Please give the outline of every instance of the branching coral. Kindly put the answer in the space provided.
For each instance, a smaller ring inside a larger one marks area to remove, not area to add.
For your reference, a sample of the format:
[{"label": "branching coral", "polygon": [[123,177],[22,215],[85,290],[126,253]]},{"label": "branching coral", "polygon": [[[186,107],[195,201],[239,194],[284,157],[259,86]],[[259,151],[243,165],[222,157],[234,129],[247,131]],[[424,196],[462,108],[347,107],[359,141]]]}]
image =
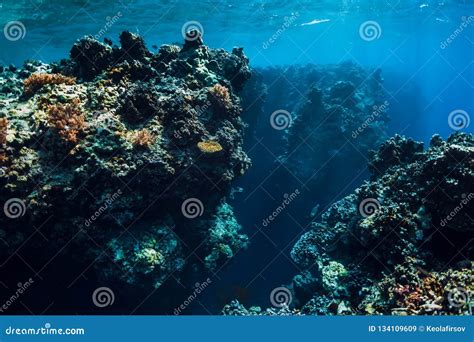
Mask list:
[{"label": "branching coral", "polygon": [[223,86],[220,84],[216,84],[210,88],[209,91],[212,96],[213,99],[221,106],[226,108],[230,106],[231,106],[231,99],[229,91],[227,87]]},{"label": "branching coral", "polygon": [[0,147],[5,147],[7,140],[7,136],[8,120],[5,118],[0,118]]},{"label": "branching coral", "polygon": [[139,147],[149,147],[154,142],[155,138],[155,136],[146,129],[142,129],[142,130],[137,131],[134,136],[134,140],[133,142],[134,146]]},{"label": "branching coral", "polygon": [[24,81],[24,90],[25,94],[29,95],[33,95],[35,93],[45,85],[48,84],[61,84],[72,85],[76,83],[76,79],[72,77],[68,77],[60,74],[36,73],[34,73]]},{"label": "branching coral", "polygon": [[199,142],[197,145],[200,150],[204,153],[214,153],[219,152],[223,150],[222,146],[216,141],[202,141],[204,142]]},{"label": "branching coral", "polygon": [[47,107],[48,119],[48,124],[58,130],[60,136],[67,141],[73,143],[77,143],[79,135],[85,130],[86,126],[85,117],[80,108],[80,101],[77,99],[70,103],[64,104],[59,103],[50,105]]}]

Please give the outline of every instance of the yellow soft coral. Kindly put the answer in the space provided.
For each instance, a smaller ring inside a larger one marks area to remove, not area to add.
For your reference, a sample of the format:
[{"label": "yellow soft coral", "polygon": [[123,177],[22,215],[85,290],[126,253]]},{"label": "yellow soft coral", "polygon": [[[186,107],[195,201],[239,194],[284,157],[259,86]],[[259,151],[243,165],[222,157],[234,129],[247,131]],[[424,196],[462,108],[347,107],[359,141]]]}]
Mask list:
[{"label": "yellow soft coral", "polygon": [[199,142],[197,145],[200,150],[205,153],[214,153],[219,152],[223,150],[222,146],[216,141],[202,141],[204,142]]},{"label": "yellow soft coral", "polygon": [[61,84],[72,85],[76,83],[76,79],[72,77],[68,77],[60,74],[35,73],[29,76],[24,82],[24,90],[27,95],[32,95],[35,93],[45,85],[48,84]]}]

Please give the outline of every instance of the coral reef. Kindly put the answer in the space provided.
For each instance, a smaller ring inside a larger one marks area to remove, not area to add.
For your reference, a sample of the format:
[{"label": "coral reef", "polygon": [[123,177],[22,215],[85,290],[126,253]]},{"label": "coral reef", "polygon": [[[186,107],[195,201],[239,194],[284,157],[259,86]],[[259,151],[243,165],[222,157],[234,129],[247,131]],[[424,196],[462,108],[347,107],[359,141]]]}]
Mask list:
[{"label": "coral reef", "polygon": [[5,150],[7,143],[8,124],[8,120],[5,118],[0,118],[0,165],[4,165],[3,164],[6,160],[6,155]]},{"label": "coral reef", "polygon": [[[23,68],[5,68],[0,75],[0,139],[3,159],[8,157],[9,163],[0,179],[0,203],[14,197],[24,204],[25,211],[21,217],[13,219],[4,215],[0,217],[1,262],[8,260],[8,255],[20,247],[23,255],[35,256],[31,262],[39,268],[60,249],[78,263],[78,273],[84,264],[101,279],[117,280],[140,287],[158,288],[168,281],[172,283],[192,281],[194,276],[224,265],[239,250],[247,245],[247,237],[238,232],[241,228],[225,198],[229,193],[231,181],[249,168],[250,160],[242,149],[244,123],[240,117],[241,112],[240,101],[237,95],[250,75],[248,60],[241,49],[236,48],[230,53],[220,49],[210,49],[199,40],[185,46],[163,45],[155,54],[149,51],[141,37],[125,31],[120,36],[120,46],[105,44],[88,37],[78,40],[71,49],[69,58],[49,65],[28,61]],[[199,215],[193,216],[184,205],[186,198],[200,202]],[[35,235],[35,227],[43,227],[40,235]],[[6,147],[6,130],[8,124],[9,142]],[[203,154],[213,154],[213,159],[205,158]]]},{"label": "coral reef", "polygon": [[64,76],[60,74],[36,73],[34,73],[27,78],[24,82],[24,90],[25,94],[30,95],[34,94],[44,86],[48,84],[51,85],[63,84],[72,85],[76,82],[75,78]]},{"label": "coral reef", "polygon": [[6,118],[0,118],[0,145],[3,149],[6,146],[7,140],[8,120]]},{"label": "coral reef", "polygon": [[226,108],[230,106],[231,106],[231,98],[229,92],[229,91],[226,87],[219,84],[215,84],[215,85],[211,87],[209,91],[211,95],[211,99],[214,99],[221,107]]},{"label": "coral reef", "polygon": [[48,121],[49,125],[55,128],[63,139],[74,144],[78,142],[78,136],[83,134],[86,127],[85,117],[81,111],[79,98],[74,100],[73,102],[64,104],[60,103],[48,105],[46,110],[48,117]]},{"label": "coral reef", "polygon": [[298,310],[291,310],[287,307],[279,308],[280,309],[274,308],[268,308],[264,310],[257,306],[253,306],[247,309],[241,304],[237,300],[233,300],[233,301],[225,306],[222,311],[222,314],[228,316],[289,316],[302,315]]},{"label": "coral reef", "polygon": [[148,147],[152,145],[154,140],[154,136],[146,129],[143,129],[136,132],[134,138],[133,144],[138,147]]},{"label": "coral reef", "polygon": [[[288,108],[293,117],[287,131],[287,145],[282,158],[287,166],[292,169],[297,177],[311,188],[320,188],[321,184],[331,182],[340,176],[339,170],[346,168],[357,169],[365,164],[369,151],[379,146],[386,138],[385,128],[388,120],[387,113],[389,103],[383,99],[385,95],[381,85],[383,81],[380,75],[380,71],[365,69],[352,63],[344,63],[335,66],[322,68],[308,66],[305,71],[308,76],[301,75],[302,70],[289,70],[284,74],[296,85],[299,78],[305,80],[308,90],[301,89],[300,101],[292,108]],[[330,165],[325,170],[320,167],[326,163]]]},{"label": "coral reef", "polygon": [[204,142],[198,142],[197,147],[204,153],[214,153],[222,151],[222,147],[218,142],[214,141],[206,141]]},{"label": "coral reef", "polygon": [[[335,65],[297,65],[254,69],[251,79],[246,86],[243,93],[244,119],[249,122],[252,135],[245,140],[255,139],[249,146],[262,143],[278,157],[278,162],[283,165],[271,178],[276,180],[284,177],[289,179],[289,188],[302,187],[317,195],[310,200],[318,200],[321,206],[328,204],[343,191],[338,186],[353,180],[348,178],[347,169],[359,170],[361,175],[367,163],[370,150],[378,147],[387,137],[385,132],[389,120],[388,115],[390,105],[383,87],[383,80],[380,69],[364,68],[350,61]],[[327,187],[328,183],[336,186]]]},{"label": "coral reef", "polygon": [[[456,133],[444,141],[438,136],[433,136],[429,149],[423,151],[423,144],[400,136],[392,137],[374,153],[369,164],[372,171],[372,178],[346,197],[332,205],[295,244],[290,255],[302,271],[289,286],[292,290],[294,308],[305,314],[384,314],[401,315],[424,314],[470,314],[472,309],[472,298],[474,291],[473,247],[474,229],[470,215],[473,211],[474,187],[473,159],[474,155],[474,138],[472,134]],[[238,309],[237,314],[252,314]]]}]

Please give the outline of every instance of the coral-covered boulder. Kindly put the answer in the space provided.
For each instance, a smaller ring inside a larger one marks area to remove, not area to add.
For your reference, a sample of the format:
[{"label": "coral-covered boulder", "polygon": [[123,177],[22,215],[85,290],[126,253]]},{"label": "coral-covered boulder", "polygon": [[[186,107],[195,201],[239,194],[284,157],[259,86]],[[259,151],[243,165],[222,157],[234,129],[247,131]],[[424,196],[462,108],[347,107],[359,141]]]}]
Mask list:
[{"label": "coral-covered boulder", "polygon": [[[234,218],[232,209],[225,201],[231,181],[244,173],[251,163],[242,148],[244,123],[240,117],[241,110],[238,92],[250,75],[247,57],[237,48],[232,53],[208,48],[202,42],[191,49],[166,44],[155,54],[148,51],[142,38],[129,32],[120,34],[120,47],[101,43],[89,37],[78,40],[71,49],[70,58],[53,65],[36,64],[0,75],[1,84],[13,84],[29,96],[11,94],[0,99],[0,202],[8,214],[0,217],[0,245],[1,263],[9,260],[8,255],[22,245],[24,255],[28,255],[39,268],[61,248],[63,253],[77,262],[77,274],[81,274],[83,265],[96,270],[96,277],[147,288],[161,288],[165,282],[189,281],[202,272],[211,271],[226,264],[239,249],[246,247],[247,237],[239,232],[241,227]],[[37,227],[42,227],[41,234],[36,235]]]}]

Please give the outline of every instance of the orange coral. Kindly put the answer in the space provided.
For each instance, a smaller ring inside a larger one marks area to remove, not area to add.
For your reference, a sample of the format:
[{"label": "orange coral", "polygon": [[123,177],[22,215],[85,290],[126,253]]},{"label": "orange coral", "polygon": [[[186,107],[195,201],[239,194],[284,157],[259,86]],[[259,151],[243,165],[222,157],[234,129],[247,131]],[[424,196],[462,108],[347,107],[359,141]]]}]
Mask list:
[{"label": "orange coral", "polygon": [[8,120],[5,118],[0,118],[0,147],[5,146],[7,142],[7,136]]},{"label": "orange coral", "polygon": [[48,123],[53,127],[58,130],[60,136],[70,143],[77,143],[78,135],[83,132],[86,127],[85,117],[80,108],[80,101],[77,99],[70,103],[64,104],[59,103],[47,106],[48,119]]},{"label": "orange coral", "polygon": [[216,84],[210,88],[209,91],[210,93],[213,97],[221,106],[226,107],[230,106],[231,104],[231,99],[229,91],[227,87],[220,85],[222,84]]},{"label": "orange coral", "polygon": [[208,141],[204,142],[199,142],[197,145],[200,150],[205,153],[214,153],[219,152],[223,150],[222,146],[216,141]]},{"label": "orange coral", "polygon": [[45,85],[48,84],[64,84],[71,85],[75,84],[76,80],[75,78],[69,77],[59,74],[38,73],[34,73],[27,78],[24,82],[24,90],[26,94],[31,95],[35,93]]},{"label": "orange coral", "polygon": [[134,139],[133,144],[138,147],[149,147],[153,142],[155,138],[155,136],[146,129],[142,129],[142,130],[137,131],[134,137]]}]

